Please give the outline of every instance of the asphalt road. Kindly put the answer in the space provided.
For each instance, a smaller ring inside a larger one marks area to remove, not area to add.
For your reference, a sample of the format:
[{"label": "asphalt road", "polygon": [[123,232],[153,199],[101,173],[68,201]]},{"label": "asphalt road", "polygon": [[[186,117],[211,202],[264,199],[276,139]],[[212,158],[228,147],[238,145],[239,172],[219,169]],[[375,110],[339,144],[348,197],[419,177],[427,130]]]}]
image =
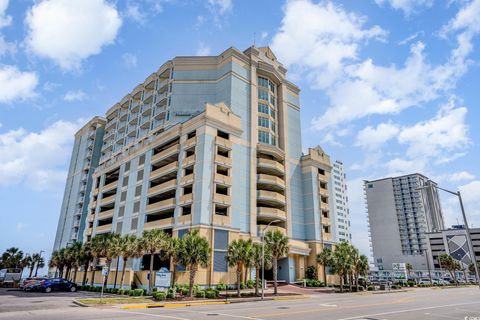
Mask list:
[{"label": "asphalt road", "polygon": [[83,319],[133,319],[137,320],[152,319],[175,319],[179,320],[216,319],[248,319],[252,320],[269,319],[292,319],[311,320],[331,319],[344,320],[363,319],[394,320],[441,319],[476,320],[480,319],[480,290],[476,287],[468,288],[440,289],[421,288],[412,291],[381,294],[364,293],[358,294],[314,294],[304,299],[238,303],[227,305],[216,305],[174,308],[140,309],[128,310],[109,307],[99,308],[84,308],[72,304],[72,299],[81,295],[92,295],[82,293],[72,294],[68,293],[42,294],[19,294],[15,296],[10,292],[0,291],[0,319]]}]

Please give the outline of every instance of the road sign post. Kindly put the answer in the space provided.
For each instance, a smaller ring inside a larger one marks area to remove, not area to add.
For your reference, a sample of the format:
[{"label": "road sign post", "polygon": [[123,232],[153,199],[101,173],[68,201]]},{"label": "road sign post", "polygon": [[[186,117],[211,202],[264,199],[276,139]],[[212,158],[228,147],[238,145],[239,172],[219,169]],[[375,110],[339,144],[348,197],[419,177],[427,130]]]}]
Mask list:
[{"label": "road sign post", "polygon": [[102,284],[100,300],[100,305],[102,302],[103,296],[105,283],[106,277],[108,277],[109,270],[108,266],[104,266],[102,269]]}]

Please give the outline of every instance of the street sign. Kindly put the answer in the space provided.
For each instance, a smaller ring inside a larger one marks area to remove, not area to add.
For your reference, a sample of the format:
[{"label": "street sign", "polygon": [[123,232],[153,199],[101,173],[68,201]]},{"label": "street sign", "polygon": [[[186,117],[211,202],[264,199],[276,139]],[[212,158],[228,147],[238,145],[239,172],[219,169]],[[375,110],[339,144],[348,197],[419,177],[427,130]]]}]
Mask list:
[{"label": "street sign", "polygon": [[102,269],[102,276],[106,277],[107,275],[108,277],[109,270],[108,266],[104,266]]},{"label": "street sign", "polygon": [[171,273],[168,269],[164,268],[161,268],[159,272],[156,272],[155,277],[155,286],[158,287],[162,287],[169,288],[171,285]]}]

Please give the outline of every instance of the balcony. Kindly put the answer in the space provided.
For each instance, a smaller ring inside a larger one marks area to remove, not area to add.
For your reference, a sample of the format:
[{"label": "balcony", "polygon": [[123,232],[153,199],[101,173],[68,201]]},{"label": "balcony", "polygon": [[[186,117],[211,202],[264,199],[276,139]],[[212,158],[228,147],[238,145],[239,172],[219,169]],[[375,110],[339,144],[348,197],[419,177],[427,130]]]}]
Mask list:
[{"label": "balcony", "polygon": [[230,150],[232,149],[232,143],[231,141],[221,137],[217,136],[215,138],[215,143],[218,145]]},{"label": "balcony", "polygon": [[117,187],[118,183],[118,179],[117,181],[112,182],[104,186],[103,185],[102,191],[105,192],[113,189]]},{"label": "balcony", "polygon": [[268,159],[260,158],[258,158],[257,165],[260,168],[264,170],[269,173],[271,173],[283,175],[285,171],[284,165],[276,161]]},{"label": "balcony", "polygon": [[221,184],[228,185],[232,185],[232,178],[230,176],[226,176],[218,173],[215,173],[214,178],[214,182]]},{"label": "balcony", "polygon": [[179,143],[174,145],[164,150],[153,156],[152,155],[151,162],[153,164],[154,164],[171,156],[179,153],[180,147]]},{"label": "balcony", "polygon": [[183,160],[183,167],[187,167],[190,166],[190,165],[195,163],[196,159],[196,157],[194,153],[193,155],[192,155],[188,157]]},{"label": "balcony", "polygon": [[178,161],[174,161],[174,162],[159,168],[152,172],[151,172],[150,176],[150,180],[157,178],[172,172],[178,171]]},{"label": "balcony", "polygon": [[215,162],[225,166],[231,167],[232,165],[232,159],[216,154],[215,157]]},{"label": "balcony", "polygon": [[324,174],[320,174],[319,172],[318,177],[318,179],[322,182],[328,183],[328,179],[326,175]]},{"label": "balcony", "polygon": [[147,205],[146,210],[147,213],[151,213],[160,211],[172,208],[174,208],[176,204],[176,199],[174,198],[170,198],[153,204]]},{"label": "balcony", "polygon": [[258,219],[269,221],[273,220],[277,220],[286,221],[286,212],[282,210],[274,208],[266,207],[257,207],[257,215]]},{"label": "balcony", "polygon": [[267,225],[262,224],[258,224],[257,227],[257,234],[260,235],[264,232],[273,231],[279,230],[282,234],[286,235],[286,229],[282,227],[273,225],[268,226],[265,230],[265,228]]},{"label": "balcony", "polygon": [[272,203],[278,203],[284,205],[285,203],[285,196],[275,192],[263,190],[258,190],[257,193],[257,200]]},{"label": "balcony", "polygon": [[119,115],[119,119],[121,120],[125,120],[128,114],[128,110],[120,110]]},{"label": "balcony", "polygon": [[193,183],[194,179],[194,173],[192,173],[190,174],[185,176],[181,178],[181,185],[184,185]]},{"label": "balcony", "polygon": [[174,219],[172,216],[171,218],[167,218],[154,221],[150,222],[146,222],[143,229],[145,230],[156,229],[154,228],[160,229],[164,229],[173,225],[174,223]]},{"label": "balcony", "polygon": [[213,217],[213,223],[214,225],[223,226],[230,226],[231,224],[231,216],[229,215],[226,216],[214,214]]},{"label": "balcony", "polygon": [[327,203],[321,202],[320,205],[320,209],[323,211],[329,211],[329,204]]},{"label": "balcony", "polygon": [[116,127],[116,125],[118,121],[119,120],[115,119],[113,120],[108,122],[105,128],[105,130],[115,129]]},{"label": "balcony", "polygon": [[258,174],[257,177],[257,183],[262,184],[274,186],[274,187],[282,189],[282,190],[285,189],[285,184],[284,180],[276,176],[269,175],[265,174]]},{"label": "balcony", "polygon": [[95,229],[95,234],[98,234],[110,232],[112,228],[112,224],[107,224],[109,225],[97,226]]},{"label": "balcony", "polygon": [[116,196],[115,194],[110,196],[109,196],[105,198],[102,198],[100,201],[101,205],[107,204],[115,201]]},{"label": "balcony", "polygon": [[148,90],[150,91],[145,91],[144,93],[143,100],[145,101],[149,99],[151,96],[152,98],[152,96],[154,92],[153,90]]},{"label": "balcony", "polygon": [[213,202],[221,204],[226,204],[230,205],[231,203],[231,196],[227,195],[219,194],[218,193],[214,193],[213,198]]},{"label": "balcony", "polygon": [[329,197],[329,194],[328,190],[324,188],[320,188],[319,190],[319,194],[325,197]]},{"label": "balcony", "polygon": [[191,194],[182,195],[180,198],[180,203],[183,204],[191,203],[193,200],[193,193],[189,193]]},{"label": "balcony", "polygon": [[152,196],[169,190],[175,189],[177,184],[177,180],[175,179],[168,181],[156,186],[149,189],[148,192],[148,196]]},{"label": "balcony", "polygon": [[146,104],[142,106],[142,110],[141,112],[142,116],[149,116],[151,114],[152,110],[152,104]]},{"label": "balcony", "polygon": [[103,219],[112,217],[114,213],[114,209],[112,209],[98,213],[98,218],[96,219],[100,220],[104,220]]}]

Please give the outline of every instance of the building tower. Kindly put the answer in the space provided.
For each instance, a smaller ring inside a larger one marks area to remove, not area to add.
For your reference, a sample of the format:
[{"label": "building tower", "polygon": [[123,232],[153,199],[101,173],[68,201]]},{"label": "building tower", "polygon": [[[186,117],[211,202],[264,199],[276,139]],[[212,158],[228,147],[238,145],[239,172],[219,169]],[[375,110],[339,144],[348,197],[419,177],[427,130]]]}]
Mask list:
[{"label": "building tower", "polygon": [[342,241],[347,242],[351,242],[350,221],[350,215],[348,203],[348,197],[346,179],[346,175],[342,161],[336,160],[333,164],[331,179],[332,181],[330,191],[334,200],[332,203],[333,220],[336,227],[335,241],[338,242]]}]

